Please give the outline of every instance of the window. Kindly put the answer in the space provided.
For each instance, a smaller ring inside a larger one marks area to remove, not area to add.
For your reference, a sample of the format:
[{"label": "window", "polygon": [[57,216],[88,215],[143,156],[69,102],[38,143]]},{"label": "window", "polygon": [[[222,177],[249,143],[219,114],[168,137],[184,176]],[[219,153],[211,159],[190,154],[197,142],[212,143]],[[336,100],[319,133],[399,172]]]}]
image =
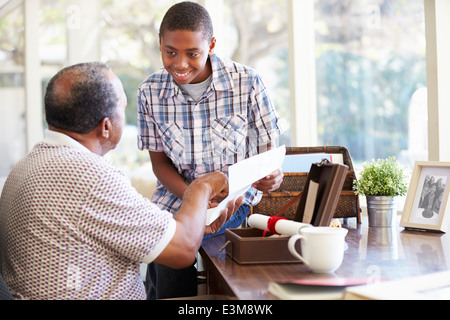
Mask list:
[{"label": "window", "polygon": [[14,6],[0,21],[0,121],[0,177],[7,176],[13,165],[25,155],[26,151],[26,133],[25,110],[24,55],[25,50],[24,21],[24,12],[22,6]]},{"label": "window", "polygon": [[[221,57],[230,59],[253,68],[259,73],[268,89],[271,98],[281,118],[281,123],[285,132],[280,138],[280,144],[290,145],[290,125],[289,60],[288,56],[289,52],[288,34],[287,1],[283,0],[255,0],[251,1],[231,0],[224,0],[222,5],[226,8],[223,11],[216,7],[216,1],[213,0],[210,10],[214,23],[218,41],[218,53]],[[218,17],[222,11],[223,18]]]},{"label": "window", "polygon": [[320,145],[345,145],[350,151],[354,162],[358,163],[375,158],[384,158],[388,156],[397,156],[405,165],[412,165],[414,160],[427,160],[427,125],[425,39],[424,4],[422,0],[345,1],[315,0],[315,23],[318,131]]}]

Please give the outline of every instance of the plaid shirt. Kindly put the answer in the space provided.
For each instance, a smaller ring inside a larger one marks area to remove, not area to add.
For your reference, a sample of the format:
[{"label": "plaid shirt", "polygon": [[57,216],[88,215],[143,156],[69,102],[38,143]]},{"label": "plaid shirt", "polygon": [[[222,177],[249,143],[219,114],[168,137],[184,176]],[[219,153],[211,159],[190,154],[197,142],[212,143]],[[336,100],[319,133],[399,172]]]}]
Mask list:
[{"label": "plaid shirt", "polygon": [[[138,143],[140,149],[166,153],[182,177],[188,183],[205,174],[216,171],[227,173],[230,165],[257,154],[259,146],[264,146],[271,142],[275,145],[274,140],[281,132],[278,117],[261,79],[254,70],[232,61],[223,61],[214,55],[210,57],[212,67],[212,81],[199,101],[195,101],[177,85],[167,71],[163,69],[151,75],[140,85],[138,93],[138,124],[139,128]],[[173,213],[177,211],[182,201],[166,190],[159,182],[152,200],[161,207]],[[253,206],[261,199],[261,192],[252,188],[246,194],[246,203]]]}]

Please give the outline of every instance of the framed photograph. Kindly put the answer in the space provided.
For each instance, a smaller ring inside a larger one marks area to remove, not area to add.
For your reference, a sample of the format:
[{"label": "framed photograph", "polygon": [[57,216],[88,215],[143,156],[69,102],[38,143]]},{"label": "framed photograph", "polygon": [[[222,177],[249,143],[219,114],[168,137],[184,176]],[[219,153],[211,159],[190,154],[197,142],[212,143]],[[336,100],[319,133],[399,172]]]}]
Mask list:
[{"label": "framed photograph", "polygon": [[443,232],[447,232],[450,220],[450,204],[448,206],[450,174],[450,162],[440,162],[429,161],[425,162],[416,162],[414,168],[409,187],[401,220],[400,226],[408,228]]}]

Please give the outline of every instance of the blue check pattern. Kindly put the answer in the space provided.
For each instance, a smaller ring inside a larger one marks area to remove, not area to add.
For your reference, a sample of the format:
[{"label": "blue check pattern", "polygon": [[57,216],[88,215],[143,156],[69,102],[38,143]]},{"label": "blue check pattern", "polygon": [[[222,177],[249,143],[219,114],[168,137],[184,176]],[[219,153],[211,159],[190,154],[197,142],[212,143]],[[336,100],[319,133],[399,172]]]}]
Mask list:
[{"label": "blue check pattern", "polygon": [[[257,154],[270,143],[275,147],[275,140],[282,132],[277,113],[258,74],[252,69],[232,61],[225,61],[212,54],[210,58],[213,70],[211,83],[199,101],[195,101],[177,85],[166,70],[162,69],[148,77],[140,86],[138,92],[138,145],[140,149],[166,153],[180,174],[188,183],[209,172],[220,171],[227,174],[230,165]],[[159,182],[152,200],[165,210],[175,213],[181,204],[181,200],[166,190]],[[261,193],[253,188],[246,193],[246,203],[253,206],[261,199]]]}]

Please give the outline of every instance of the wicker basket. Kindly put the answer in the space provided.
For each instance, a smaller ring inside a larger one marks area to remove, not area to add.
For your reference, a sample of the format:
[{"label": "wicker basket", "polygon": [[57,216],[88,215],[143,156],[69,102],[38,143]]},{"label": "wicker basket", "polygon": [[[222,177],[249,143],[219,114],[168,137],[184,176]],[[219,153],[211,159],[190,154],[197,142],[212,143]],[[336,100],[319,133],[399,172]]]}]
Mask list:
[{"label": "wicker basket", "polygon": [[[343,218],[356,217],[358,222],[361,223],[361,211],[358,197],[353,190],[353,184],[356,177],[350,155],[347,149],[341,146],[323,146],[321,147],[294,147],[286,148],[286,154],[322,153],[335,154],[342,154],[344,164],[348,166],[349,170],[337,206],[334,216],[336,218]],[[283,208],[294,198],[302,192],[308,177],[308,172],[294,173],[288,172],[284,174],[284,179],[279,189],[270,193],[264,193],[260,202],[252,208],[252,213],[257,213],[271,216],[275,215]],[[298,202],[296,202],[284,212],[282,216],[290,220],[294,219],[295,214],[298,206]]]}]

